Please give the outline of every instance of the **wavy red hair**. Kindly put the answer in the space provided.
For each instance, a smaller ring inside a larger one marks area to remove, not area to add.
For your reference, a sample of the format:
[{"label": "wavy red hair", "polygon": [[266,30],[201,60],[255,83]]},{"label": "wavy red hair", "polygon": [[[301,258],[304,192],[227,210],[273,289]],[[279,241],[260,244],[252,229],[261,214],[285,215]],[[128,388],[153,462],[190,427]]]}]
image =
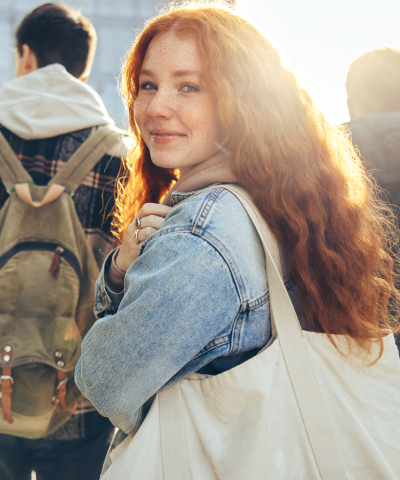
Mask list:
[{"label": "wavy red hair", "polygon": [[196,37],[203,62],[202,83],[217,97],[219,118],[225,135],[224,145],[229,150],[231,168],[241,184],[247,188],[259,210],[289,254],[292,278],[302,294],[302,316],[308,328],[321,333],[349,335],[368,351],[371,338],[376,338],[382,347],[382,338],[386,329],[397,328],[394,319],[398,295],[393,284],[393,263],[388,251],[395,241],[390,216],[378,202],[374,193],[375,187],[362,165],[347,134],[340,128],[330,126],[322,114],[314,105],[308,93],[300,87],[293,73],[283,66],[277,50],[255,27],[226,7],[208,3],[169,6],[161,15],[149,21],[128,54],[122,76],[122,90],[129,111],[130,127],[138,142],[127,166],[131,174],[125,185],[120,185],[117,207],[116,235],[122,239],[129,224],[145,202],[159,202],[178,177],[179,172],[154,166],[135,122],[134,103],[139,91],[139,73],[149,44],[156,35],[172,30],[178,35]]}]

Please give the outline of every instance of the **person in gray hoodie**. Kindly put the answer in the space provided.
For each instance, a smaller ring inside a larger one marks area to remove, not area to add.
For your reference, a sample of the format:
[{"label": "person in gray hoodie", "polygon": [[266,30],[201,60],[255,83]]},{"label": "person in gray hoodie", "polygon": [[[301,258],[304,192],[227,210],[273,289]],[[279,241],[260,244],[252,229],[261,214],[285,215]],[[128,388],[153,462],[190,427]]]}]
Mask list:
[{"label": "person in gray hoodie", "polygon": [[366,166],[374,176],[378,184],[383,190],[382,199],[391,205],[399,222],[400,216],[400,50],[386,47],[366,52],[351,63],[347,76],[346,83],[349,110],[351,121],[347,123],[352,136],[352,142],[358,148]]},{"label": "person in gray hoodie", "polygon": [[[366,52],[352,62],[349,68],[346,81],[347,100],[351,121],[346,124],[351,133],[353,145],[357,146],[367,169],[372,173],[381,189],[381,199],[389,205],[396,217],[398,227],[400,227],[400,50],[387,47]],[[400,288],[400,279],[399,262],[395,258],[395,267],[397,271],[397,288]],[[400,349],[400,336],[397,334],[397,345]]]},{"label": "person in gray hoodie", "polygon": [[[91,23],[79,13],[61,4],[44,4],[31,12],[23,19],[16,32],[16,77],[0,91],[0,130],[37,185],[46,185],[85,140],[101,125],[114,124],[97,93],[85,83],[89,75],[95,51],[96,33]],[[90,402],[84,399],[79,404],[71,419],[54,433],[47,437],[34,440],[0,434],[0,480],[30,480],[32,470],[36,470],[37,480],[94,480],[99,478],[102,465],[114,428],[107,418],[102,417],[94,408]],[[78,188],[73,198],[78,216],[100,268],[105,257],[113,247],[113,237],[111,233],[115,180],[121,167],[121,157],[125,157],[130,149],[124,138],[118,142],[96,165]],[[9,195],[0,181],[0,209],[4,204]]]}]

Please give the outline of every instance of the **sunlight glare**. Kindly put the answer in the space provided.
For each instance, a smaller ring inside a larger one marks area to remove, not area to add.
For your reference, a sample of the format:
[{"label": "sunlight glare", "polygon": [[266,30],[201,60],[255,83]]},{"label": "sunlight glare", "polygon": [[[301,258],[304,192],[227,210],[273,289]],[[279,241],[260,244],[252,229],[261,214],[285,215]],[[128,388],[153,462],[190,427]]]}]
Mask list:
[{"label": "sunlight glare", "polygon": [[370,0],[305,0],[301,2],[294,0],[236,0],[236,11],[254,24],[279,50],[284,63],[296,73],[301,83],[307,87],[318,107],[320,107],[332,123],[337,124],[350,120],[346,102],[347,98],[344,84],[349,64],[365,51],[385,46],[400,48],[400,30],[397,25],[400,14],[400,2],[395,0],[382,0],[378,2]]}]

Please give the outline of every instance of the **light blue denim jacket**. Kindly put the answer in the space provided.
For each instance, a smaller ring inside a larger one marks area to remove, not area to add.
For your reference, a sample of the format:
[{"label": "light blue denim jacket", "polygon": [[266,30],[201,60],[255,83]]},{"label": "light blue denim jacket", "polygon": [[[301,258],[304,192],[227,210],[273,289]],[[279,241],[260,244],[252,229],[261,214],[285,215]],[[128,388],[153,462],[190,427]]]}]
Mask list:
[{"label": "light blue denim jacket", "polygon": [[[162,227],[142,244],[138,258],[126,272],[123,293],[114,294],[105,286],[104,275],[111,262],[111,253],[107,258],[96,284],[95,312],[99,318],[83,340],[81,358],[76,366],[75,380],[78,387],[102,415],[109,417],[112,423],[126,433],[135,433],[146,415],[156,392],[194,372],[214,375],[232,368],[251,358],[269,341],[271,334],[268,291],[263,247],[252,223],[241,204],[234,195],[218,184],[214,189],[192,196],[196,192],[171,194],[175,207],[167,217]],[[297,312],[299,303],[297,291],[283,262],[284,280]]]}]

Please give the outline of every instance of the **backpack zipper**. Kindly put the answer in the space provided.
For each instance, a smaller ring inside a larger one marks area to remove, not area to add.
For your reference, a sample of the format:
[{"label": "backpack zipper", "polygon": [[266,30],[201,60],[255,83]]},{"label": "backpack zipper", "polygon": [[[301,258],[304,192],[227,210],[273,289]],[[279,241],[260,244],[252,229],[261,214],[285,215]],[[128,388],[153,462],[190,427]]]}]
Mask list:
[{"label": "backpack zipper", "polygon": [[57,276],[57,270],[61,255],[62,255],[75,271],[80,283],[82,277],[80,264],[76,256],[69,250],[55,243],[51,243],[36,241],[32,241],[30,242],[23,242],[16,245],[0,257],[0,270],[4,266],[9,259],[16,254],[22,251],[51,251],[55,252],[52,263],[49,270],[53,275]]},{"label": "backpack zipper", "polygon": [[64,253],[65,249],[61,246],[57,246],[55,249],[53,260],[49,269],[49,272],[56,278],[58,278],[58,269],[61,256]]}]

